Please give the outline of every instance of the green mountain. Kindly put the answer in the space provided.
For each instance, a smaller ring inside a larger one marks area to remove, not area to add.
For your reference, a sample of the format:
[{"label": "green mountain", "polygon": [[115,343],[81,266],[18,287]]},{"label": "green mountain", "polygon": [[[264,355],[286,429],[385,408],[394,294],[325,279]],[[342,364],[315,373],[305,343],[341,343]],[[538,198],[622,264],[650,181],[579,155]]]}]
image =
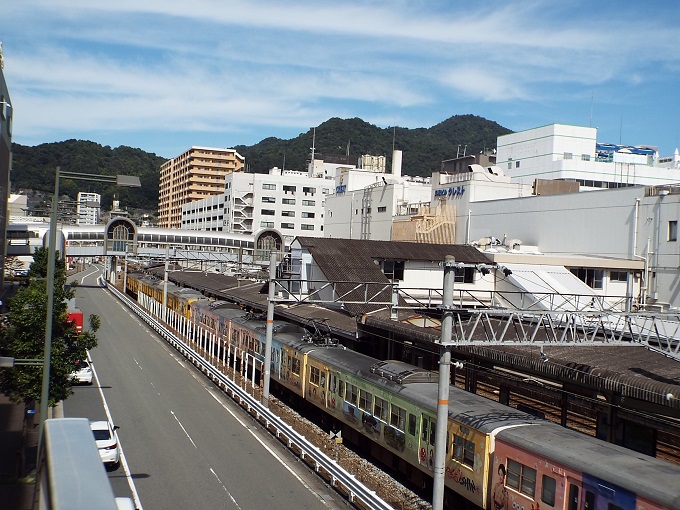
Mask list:
[{"label": "green mountain", "polygon": [[[355,164],[361,155],[387,156],[387,169],[391,167],[392,147],[403,151],[402,174],[414,176],[428,176],[439,168],[442,160],[454,158],[457,154],[472,153],[495,147],[497,137],[512,132],[494,122],[474,115],[457,115],[429,128],[380,128],[358,118],[350,119],[332,118],[307,132],[289,140],[271,137],[251,146],[233,146],[245,158],[247,172],[265,173],[274,166],[287,169],[304,170],[310,158],[313,142],[317,159]],[[75,199],[79,190],[102,194],[102,203],[106,209],[116,195],[123,205],[131,209],[153,211],[157,210],[159,169],[165,158],[134,148],[123,146],[114,148],[83,140],[67,140],[33,146],[12,145],[13,157],[11,177],[12,191],[30,190],[51,195],[54,187],[54,171],[57,166],[72,172],[109,175],[125,174],[138,176],[143,184],[140,189],[120,188],[104,183],[60,180],[60,194]]]}]

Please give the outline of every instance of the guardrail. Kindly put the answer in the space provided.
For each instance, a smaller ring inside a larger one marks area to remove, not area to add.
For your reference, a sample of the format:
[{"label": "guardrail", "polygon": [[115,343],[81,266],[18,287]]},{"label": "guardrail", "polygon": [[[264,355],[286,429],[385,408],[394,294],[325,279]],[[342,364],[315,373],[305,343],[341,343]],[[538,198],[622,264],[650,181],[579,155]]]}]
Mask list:
[{"label": "guardrail", "polygon": [[351,474],[276,415],[205,359],[194,349],[180,338],[161,321],[113,286],[108,284],[108,289],[121,301],[132,310],[178,351],[221,387],[228,394],[261,423],[278,439],[286,444],[289,449],[310,465],[335,488],[340,494],[344,494],[350,502],[372,509],[381,510],[393,510],[392,506],[379,497],[376,493],[368,488]]}]

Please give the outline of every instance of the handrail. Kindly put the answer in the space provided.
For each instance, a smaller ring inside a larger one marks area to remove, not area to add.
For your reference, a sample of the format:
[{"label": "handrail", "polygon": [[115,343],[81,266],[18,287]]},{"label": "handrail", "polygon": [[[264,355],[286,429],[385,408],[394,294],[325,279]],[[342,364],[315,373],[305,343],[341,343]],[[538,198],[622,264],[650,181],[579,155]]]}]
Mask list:
[{"label": "handrail", "polygon": [[303,460],[307,458],[311,459],[317,472],[322,468],[328,475],[332,486],[337,488],[338,482],[349,493],[347,497],[350,502],[357,500],[372,509],[381,510],[393,510],[393,507],[386,502],[362,483],[352,474],[337,463],[276,415],[205,359],[195,350],[179,338],[165,325],[158,319],[112,285],[108,285],[108,289],[121,301],[131,309],[174,347],[188,359],[213,379],[219,381],[224,389],[228,389],[234,398],[238,397],[238,403],[250,412],[254,412],[258,420],[264,419],[267,430],[271,427],[277,438],[281,435],[287,439],[287,447],[294,452],[298,451]]}]

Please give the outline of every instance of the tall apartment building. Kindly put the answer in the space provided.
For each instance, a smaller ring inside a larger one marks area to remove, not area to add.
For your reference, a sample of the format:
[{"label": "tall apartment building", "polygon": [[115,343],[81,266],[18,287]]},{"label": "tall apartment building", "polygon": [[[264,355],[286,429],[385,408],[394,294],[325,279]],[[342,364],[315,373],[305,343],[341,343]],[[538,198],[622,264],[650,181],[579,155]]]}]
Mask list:
[{"label": "tall apartment building", "polygon": [[77,216],[77,224],[84,225],[95,225],[99,223],[99,215],[101,204],[101,196],[96,193],[79,192],[77,198],[76,214]]},{"label": "tall apartment building", "polygon": [[289,241],[298,236],[323,237],[325,199],[335,185],[333,180],[309,176],[308,172],[293,171],[274,168],[267,174],[256,174],[240,172],[233,172],[226,176],[223,194],[182,206],[182,228],[187,229],[252,234],[264,229],[276,229]]},{"label": "tall apartment building", "polygon": [[224,194],[225,178],[228,174],[242,170],[244,166],[244,157],[232,149],[201,147],[194,146],[184,153],[177,157],[167,161],[161,166],[159,182],[159,206],[158,226],[162,228],[182,228],[182,206],[211,196]]}]

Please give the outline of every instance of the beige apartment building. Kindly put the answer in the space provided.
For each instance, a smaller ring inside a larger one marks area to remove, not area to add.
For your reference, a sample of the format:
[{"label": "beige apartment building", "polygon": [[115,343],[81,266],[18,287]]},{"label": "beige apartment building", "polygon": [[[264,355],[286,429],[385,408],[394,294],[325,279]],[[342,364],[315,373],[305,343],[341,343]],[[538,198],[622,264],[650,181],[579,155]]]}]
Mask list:
[{"label": "beige apartment building", "polygon": [[189,150],[177,157],[167,161],[161,166],[159,181],[159,205],[158,226],[162,228],[181,228],[182,222],[182,205],[216,195],[224,194],[225,176],[229,173],[236,171],[242,171],[244,166],[244,157],[232,149],[201,147],[191,147]]}]

